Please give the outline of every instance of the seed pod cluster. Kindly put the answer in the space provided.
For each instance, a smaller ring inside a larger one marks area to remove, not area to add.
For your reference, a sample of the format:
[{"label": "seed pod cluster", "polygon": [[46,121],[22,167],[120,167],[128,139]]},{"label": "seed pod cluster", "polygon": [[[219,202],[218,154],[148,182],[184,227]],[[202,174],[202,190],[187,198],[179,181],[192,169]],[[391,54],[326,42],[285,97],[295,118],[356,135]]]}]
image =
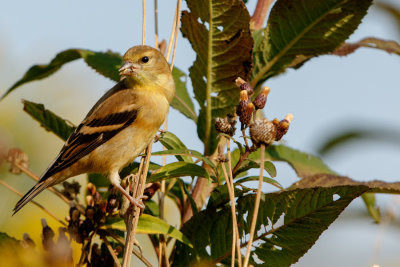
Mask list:
[{"label": "seed pod cluster", "polygon": [[255,111],[259,109],[263,109],[266,103],[268,95],[270,91],[270,87],[265,87],[261,90],[260,94],[255,97],[254,101],[251,101],[250,97],[254,92],[254,90],[249,83],[245,82],[242,78],[238,77],[235,82],[240,89],[240,98],[239,103],[236,109],[236,113],[239,117],[239,119],[242,124],[242,130],[250,124],[251,120],[255,115]]},{"label": "seed pod cluster", "polygon": [[257,146],[263,144],[267,146],[271,144],[275,141],[279,141],[283,136],[288,131],[290,123],[293,118],[293,114],[288,114],[284,119],[280,121],[276,119],[272,121],[268,121],[267,119],[259,120],[261,119],[256,119],[250,126],[250,136],[253,143]]},{"label": "seed pod cluster", "polygon": [[81,185],[75,180],[71,182],[65,181],[63,183],[63,188],[61,192],[67,199],[71,200],[75,200],[78,195],[80,191]]}]

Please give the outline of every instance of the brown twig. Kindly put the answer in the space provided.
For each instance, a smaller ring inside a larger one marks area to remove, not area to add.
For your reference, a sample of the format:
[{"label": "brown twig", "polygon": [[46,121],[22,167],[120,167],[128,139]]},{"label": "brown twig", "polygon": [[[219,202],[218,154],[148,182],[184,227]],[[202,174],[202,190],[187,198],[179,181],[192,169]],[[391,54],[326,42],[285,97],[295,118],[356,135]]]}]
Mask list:
[{"label": "brown twig", "polygon": [[158,0],[154,0],[154,18],[155,34],[155,49],[159,50],[158,36],[159,38],[158,31]]},{"label": "brown twig", "polygon": [[[234,207],[235,207],[235,196],[234,186],[232,168],[231,152],[230,145],[230,139],[226,138],[227,152],[228,162],[229,180],[232,194],[231,205],[234,205]],[[242,260],[240,248],[240,239],[237,220],[236,216],[236,212],[232,213],[233,219],[233,226],[235,230],[236,234],[236,243],[237,251],[238,263],[239,267],[243,266],[242,265]],[[235,208],[234,208],[234,209],[235,212]]]},{"label": "brown twig", "polygon": [[[127,237],[125,243],[125,248],[122,265],[124,267],[130,266],[131,254],[133,244],[135,241],[135,235],[140,213],[140,208],[136,206],[134,208],[131,204],[128,210],[126,221],[127,229]],[[152,145],[152,143],[150,143],[146,150],[145,161],[144,167],[142,172],[135,176],[135,179],[139,178],[139,181],[133,183],[133,197],[136,198],[143,195],[150,160]]]},{"label": "brown twig", "polygon": [[179,30],[180,18],[181,0],[178,0],[177,7],[177,13],[175,24],[176,22],[175,32],[174,41],[174,45],[173,49],[171,62],[170,65],[171,71],[173,68],[177,44],[178,32]]},{"label": "brown twig", "polygon": [[166,60],[169,61],[169,58],[171,54],[172,48],[172,43],[174,39],[174,35],[176,32],[176,20],[179,15],[178,12],[178,8],[179,0],[178,0],[175,12],[174,14],[173,23],[169,39],[167,51]]},{"label": "brown twig", "polygon": [[255,201],[252,219],[251,223],[249,241],[248,241],[246,254],[243,266],[246,267],[248,266],[251,248],[253,241],[254,234],[257,220],[258,212],[261,196],[261,191],[263,182],[264,160],[265,147],[264,144],[261,144],[260,167],[260,171],[258,187]]},{"label": "brown twig", "polygon": [[[132,251],[132,253],[148,267],[153,267],[153,265],[138,251],[133,248]],[[108,229],[103,230],[111,237],[116,241],[122,245],[124,245],[124,241],[122,237],[119,236],[112,231]]]},{"label": "brown twig", "polygon": [[[32,200],[28,203],[31,203],[37,206],[38,207],[50,216],[59,222],[64,226],[67,226],[67,224],[63,221],[58,218],[52,213],[43,206],[37,202],[33,200]],[[22,197],[24,195],[12,187],[2,180],[0,180],[0,184],[1,184],[8,189],[13,192],[17,194]]]},{"label": "brown twig", "polygon": [[256,7],[250,22],[250,29],[254,31],[262,28],[264,24],[267,14],[268,11],[273,1],[274,0],[258,0]]},{"label": "brown twig", "polygon": [[114,260],[115,263],[117,267],[121,267],[121,263],[120,263],[116,254],[115,253],[115,252],[105,236],[103,236],[105,235],[101,236],[101,238],[106,246],[111,255]]}]

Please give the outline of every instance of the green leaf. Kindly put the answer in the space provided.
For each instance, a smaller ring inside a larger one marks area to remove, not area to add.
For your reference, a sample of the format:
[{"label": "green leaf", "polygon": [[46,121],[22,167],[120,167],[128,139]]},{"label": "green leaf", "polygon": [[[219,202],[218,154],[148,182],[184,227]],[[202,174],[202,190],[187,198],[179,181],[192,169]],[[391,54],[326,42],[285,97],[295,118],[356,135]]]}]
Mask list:
[{"label": "green leaf", "polygon": [[25,73],[23,77],[7,90],[6,93],[0,98],[2,99],[18,87],[26,83],[42,79],[51,75],[57,71],[65,64],[78,59],[83,58],[87,64],[97,72],[102,75],[115,81],[119,81],[120,75],[119,77],[118,69],[122,63],[122,59],[120,55],[109,51],[107,52],[98,52],[82,49],[70,49],[58,53],[50,63],[46,65],[34,65]]},{"label": "green leaf", "polygon": [[160,168],[153,174],[147,179],[147,182],[155,182],[160,180],[173,178],[187,176],[196,176],[205,178],[209,179],[210,177],[206,170],[202,167],[193,163],[178,161],[180,162],[174,162],[166,165]]},{"label": "green leaf", "polygon": [[365,193],[361,196],[367,208],[368,212],[373,219],[374,219],[376,223],[380,223],[381,220],[380,215],[380,210],[378,206],[377,206],[375,194],[371,193]]},{"label": "green leaf", "polygon": [[[340,187],[299,189],[262,195],[259,210],[254,240],[259,241],[252,245],[256,248],[253,252],[260,261],[251,260],[254,266],[289,266],[294,263],[310,249],[319,237],[347,206],[352,200],[368,190],[367,186],[338,186]],[[181,230],[193,243],[193,249],[178,243],[175,257],[174,266],[191,266],[201,260],[213,260],[215,264],[224,260],[225,265],[229,263],[232,237],[232,224],[230,207],[208,208],[193,216],[188,222],[184,224]],[[252,215],[254,211],[255,193],[238,198],[237,203],[239,232],[242,240],[249,233]]]},{"label": "green leaf", "polygon": [[[186,149],[173,149],[171,150],[167,150],[155,152],[152,153],[152,156],[163,155],[177,155],[193,157],[202,161],[207,164],[215,170],[216,170],[216,167],[214,163],[206,157],[205,157],[199,152],[194,150]],[[192,162],[194,161],[189,161]]]},{"label": "green leaf", "polygon": [[254,48],[254,67],[251,79],[251,83],[255,88],[270,77],[275,76],[284,71],[297,56],[317,56],[332,51],[344,42],[357,28],[372,2],[372,0],[305,0],[301,1],[291,0],[279,0],[273,7],[270,13],[267,26],[264,32],[264,39]]},{"label": "green leaf", "polygon": [[[183,11],[181,19],[182,23],[181,31],[184,37],[188,39],[197,55],[189,74],[193,86],[195,97],[201,108],[197,126],[204,132],[198,136],[205,144],[206,155],[211,154],[214,147],[210,142],[214,137],[210,134],[213,127],[212,119],[217,116],[225,116],[227,111],[232,110],[239,98],[239,91],[234,81],[239,76],[247,80],[251,67],[251,52],[253,44],[249,28],[250,17],[246,7],[241,0],[187,0],[189,11]],[[202,113],[203,119],[199,120]],[[199,122],[203,125],[199,127]]]},{"label": "green leaf", "polygon": [[[235,184],[239,184],[250,181],[257,181],[259,180],[259,176],[250,176],[248,177],[242,178],[236,181]],[[271,178],[267,177],[263,177],[263,181],[266,183],[273,184],[271,185],[277,186],[281,188],[283,188],[282,187],[279,182]]]},{"label": "green leaf", "polygon": [[24,110],[26,112],[34,119],[39,122],[42,127],[46,130],[51,132],[55,134],[63,140],[67,140],[70,135],[76,129],[73,125],[45,108],[43,104],[39,104],[25,100],[23,100]]},{"label": "green leaf", "polygon": [[178,181],[179,183],[186,195],[189,200],[189,204],[191,205],[192,213],[197,215],[198,211],[196,203],[192,197],[191,193],[189,191],[185,182],[180,179]]},{"label": "green leaf", "polygon": [[[256,162],[252,160],[247,160],[242,163],[242,167],[239,168],[234,175],[234,177],[236,177],[241,174],[243,173],[247,173],[248,170],[252,169],[256,169],[260,167],[259,163]],[[266,170],[271,177],[276,177],[276,169],[274,164],[270,161],[265,161],[264,164],[264,170]]]},{"label": "green leaf", "polygon": [[1,232],[0,233],[0,249],[1,247],[10,246],[19,246],[21,242],[14,238],[9,236],[7,233]]},{"label": "green leaf", "polygon": [[379,126],[375,128],[371,128],[359,127],[357,128],[353,127],[344,129],[339,132],[328,135],[329,134],[323,135],[327,137],[325,141],[324,139],[317,149],[318,153],[325,155],[329,153],[334,151],[339,148],[350,144],[356,141],[362,141],[373,140],[378,141],[387,142],[391,144],[399,146],[400,144],[400,132],[388,127],[383,126]]},{"label": "green leaf", "polygon": [[[323,173],[330,174],[335,174],[329,167],[322,162],[322,160],[315,156],[281,145],[273,145],[266,148],[265,153],[266,160],[279,161],[284,161],[290,164],[296,172],[298,176],[302,178],[314,175]],[[249,158],[255,160],[259,160],[260,153],[258,149],[257,151],[250,154]]]},{"label": "green leaf", "polygon": [[[137,233],[150,234],[164,234],[169,236],[178,240],[189,247],[192,247],[191,241],[180,231],[159,218],[152,216],[148,214],[142,214],[139,218],[137,229]],[[106,221],[106,226],[116,230],[126,231],[126,227],[124,222],[121,218],[117,220],[111,221],[108,224]]]},{"label": "green leaf", "polygon": [[[162,132],[158,140],[168,149],[170,150],[181,149],[187,149],[187,148],[181,140],[174,134],[170,132]],[[183,156],[177,155],[176,158],[180,161],[193,162],[192,158],[189,156]]]},{"label": "green leaf", "polygon": [[[222,185],[220,185],[215,188],[212,192],[210,196],[209,200],[207,204],[207,208],[218,208],[230,202],[229,194],[227,188],[226,184]],[[250,191],[252,191],[252,189],[248,188],[244,188],[240,189],[236,187],[234,187],[235,198],[242,196]]]},{"label": "green leaf", "polygon": [[[193,120],[195,123],[197,120],[197,115],[195,111],[194,110],[194,106],[190,96],[189,95],[187,91],[186,85],[186,81],[187,75],[176,67],[174,67],[172,71],[172,73],[174,80],[176,89],[175,96],[171,103],[172,107],[179,111],[188,118]],[[184,81],[181,80],[184,79]]]}]

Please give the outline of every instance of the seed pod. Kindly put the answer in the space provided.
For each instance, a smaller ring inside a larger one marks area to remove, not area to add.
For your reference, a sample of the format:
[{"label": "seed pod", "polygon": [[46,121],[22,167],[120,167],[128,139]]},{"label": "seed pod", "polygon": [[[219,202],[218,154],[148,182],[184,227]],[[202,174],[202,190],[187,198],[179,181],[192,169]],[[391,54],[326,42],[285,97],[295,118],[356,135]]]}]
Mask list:
[{"label": "seed pod", "polygon": [[26,153],[20,149],[16,148],[13,148],[8,151],[7,161],[11,163],[9,170],[11,173],[16,174],[20,174],[21,172],[20,168],[16,166],[19,165],[20,165],[26,168],[29,166],[29,159]]},{"label": "seed pod", "polygon": [[236,114],[239,116],[241,116],[245,110],[247,105],[249,101],[248,95],[247,91],[244,90],[240,92],[240,100],[238,105],[236,109]]},{"label": "seed pod", "polygon": [[234,132],[235,132],[236,128],[235,128],[229,123],[227,118],[216,118],[214,122],[215,127],[218,132],[230,135],[231,136],[233,136]]},{"label": "seed pod", "polygon": [[254,109],[254,104],[250,102],[249,102],[246,107],[244,112],[243,112],[239,118],[242,125],[248,125],[250,123],[251,119]]},{"label": "seed pod", "polygon": [[263,144],[267,146],[273,143],[275,140],[277,129],[276,125],[271,121],[266,120],[266,119],[262,120],[256,119],[250,126],[250,136],[252,140],[253,143],[258,146],[261,144]]},{"label": "seed pod", "polygon": [[43,247],[47,252],[55,247],[55,242],[54,244],[53,238],[55,235],[54,231],[48,226],[47,221],[43,218],[41,219],[42,227],[42,241]]},{"label": "seed pod", "polygon": [[250,97],[254,92],[253,88],[250,86],[251,85],[242,79],[243,78],[238,77],[235,81],[236,85],[242,90],[248,91],[247,92]]},{"label": "seed pod", "polygon": [[22,247],[27,248],[35,248],[36,244],[34,242],[27,233],[24,233],[23,236],[23,240],[22,238],[21,243]]},{"label": "seed pod", "polygon": [[253,103],[255,106],[256,110],[259,109],[263,109],[266,103],[267,97],[270,91],[270,88],[268,87],[264,87],[259,95],[254,99]]}]

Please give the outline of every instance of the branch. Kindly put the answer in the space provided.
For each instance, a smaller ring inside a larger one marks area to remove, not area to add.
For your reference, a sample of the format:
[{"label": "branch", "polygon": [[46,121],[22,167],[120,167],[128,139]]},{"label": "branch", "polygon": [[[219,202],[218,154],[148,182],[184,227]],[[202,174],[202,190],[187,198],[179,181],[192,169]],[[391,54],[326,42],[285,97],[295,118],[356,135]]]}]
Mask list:
[{"label": "branch", "polygon": [[274,0],[258,0],[255,11],[254,12],[250,22],[250,28],[253,32],[254,31],[261,29],[264,25],[265,20],[267,15],[267,13],[273,1]]}]

